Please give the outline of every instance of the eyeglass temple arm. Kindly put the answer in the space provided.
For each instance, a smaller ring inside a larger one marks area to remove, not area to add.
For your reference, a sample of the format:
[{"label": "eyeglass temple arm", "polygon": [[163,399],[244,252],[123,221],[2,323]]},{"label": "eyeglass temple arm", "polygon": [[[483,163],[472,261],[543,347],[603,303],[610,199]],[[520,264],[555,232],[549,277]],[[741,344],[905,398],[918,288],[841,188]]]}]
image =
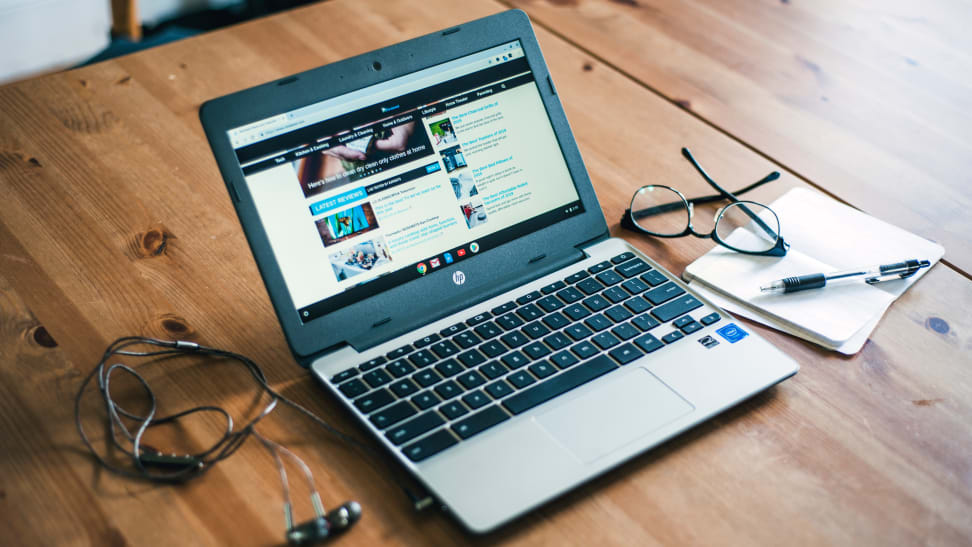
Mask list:
[{"label": "eyeglass temple arm", "polygon": [[[710,177],[692,155],[688,148],[684,147],[681,150],[683,155],[709,184],[718,191],[725,197],[735,202],[741,201],[734,195],[724,189]],[[775,238],[780,236],[745,205],[741,203],[740,207],[761,229],[769,235]],[[758,184],[779,178],[779,173],[774,171],[755,184]]]},{"label": "eyeglass temple arm", "polygon": [[[672,202],[638,210],[631,213],[638,219],[679,209],[683,206],[681,202]],[[780,173],[775,170],[762,179],[735,192],[740,195],[764,184],[775,180],[780,177]],[[728,196],[719,194],[688,199],[688,203],[695,205],[720,201],[735,196],[727,193]]]}]

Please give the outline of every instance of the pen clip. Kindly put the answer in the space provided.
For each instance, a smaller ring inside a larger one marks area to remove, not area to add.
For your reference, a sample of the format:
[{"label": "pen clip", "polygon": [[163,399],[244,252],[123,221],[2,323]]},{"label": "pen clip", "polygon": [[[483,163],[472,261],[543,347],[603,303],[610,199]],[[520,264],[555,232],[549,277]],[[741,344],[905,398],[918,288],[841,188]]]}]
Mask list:
[{"label": "pen clip", "polygon": [[913,271],[897,274],[893,274],[881,276],[877,276],[865,278],[865,283],[872,285],[883,282],[907,278],[912,276],[918,271],[913,269]]}]

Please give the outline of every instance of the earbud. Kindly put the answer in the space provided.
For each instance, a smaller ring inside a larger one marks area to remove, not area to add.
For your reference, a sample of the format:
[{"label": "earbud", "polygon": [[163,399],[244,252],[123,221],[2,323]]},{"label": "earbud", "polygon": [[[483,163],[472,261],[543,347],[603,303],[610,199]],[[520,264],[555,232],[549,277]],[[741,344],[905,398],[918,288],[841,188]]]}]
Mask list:
[{"label": "earbud", "polygon": [[350,501],[327,513],[323,514],[316,492],[312,497],[317,517],[296,526],[290,525],[289,506],[285,507],[288,518],[288,527],[286,538],[289,545],[296,546],[304,546],[311,545],[325,541],[328,537],[342,533],[360,519],[362,511],[360,504],[355,501]]}]

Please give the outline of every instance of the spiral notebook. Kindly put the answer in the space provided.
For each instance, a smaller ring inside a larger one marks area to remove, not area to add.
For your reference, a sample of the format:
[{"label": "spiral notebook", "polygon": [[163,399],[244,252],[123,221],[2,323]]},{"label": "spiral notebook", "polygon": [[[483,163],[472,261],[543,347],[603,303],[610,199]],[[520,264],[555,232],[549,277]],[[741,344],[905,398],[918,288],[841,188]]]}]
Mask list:
[{"label": "spiral notebook", "polygon": [[744,255],[718,246],[689,265],[681,276],[696,289],[729,311],[845,354],[853,354],[860,350],[886,310],[893,302],[930,269],[923,269],[910,278],[875,284],[851,283],[787,294],[760,293],[759,285],[788,276],[841,270],[913,259],[929,260],[933,265],[944,256],[944,247],[808,189],[795,188],[769,205],[780,218],[782,235],[791,246],[787,256],[781,258]]}]

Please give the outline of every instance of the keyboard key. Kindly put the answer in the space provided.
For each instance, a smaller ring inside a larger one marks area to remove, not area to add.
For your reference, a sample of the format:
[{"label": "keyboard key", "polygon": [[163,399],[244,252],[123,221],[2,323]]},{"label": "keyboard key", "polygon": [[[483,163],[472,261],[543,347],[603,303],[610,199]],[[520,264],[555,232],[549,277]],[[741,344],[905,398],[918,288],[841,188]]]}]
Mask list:
[{"label": "keyboard key", "polygon": [[444,404],[438,408],[439,412],[443,414],[447,418],[451,420],[459,417],[469,412],[468,410],[460,401],[451,401]]},{"label": "keyboard key", "polygon": [[650,309],[652,305],[640,297],[635,297],[630,299],[626,302],[624,304],[625,307],[635,314],[639,314]]},{"label": "keyboard key", "polygon": [[614,264],[619,264],[635,257],[634,253],[628,252],[624,252],[618,255],[617,255],[610,260]]},{"label": "keyboard key", "polygon": [[673,325],[678,328],[681,328],[686,325],[694,321],[694,319],[689,315],[685,315],[680,317],[673,322]]},{"label": "keyboard key", "polygon": [[492,322],[488,322],[477,326],[474,330],[478,336],[484,340],[487,340],[494,337],[499,335],[502,331],[499,327]]},{"label": "keyboard key", "polygon": [[584,294],[572,286],[562,290],[556,294],[560,299],[569,304],[577,301],[583,298]]},{"label": "keyboard key", "polygon": [[591,274],[596,274],[606,270],[611,267],[611,263],[607,261],[602,262],[588,268],[587,271]]},{"label": "keyboard key", "polygon": [[566,328],[563,332],[567,334],[571,338],[575,341],[585,338],[594,333],[588,328],[582,324],[574,324]]},{"label": "keyboard key", "polygon": [[631,294],[636,295],[648,289],[650,287],[646,283],[639,279],[631,279],[621,284],[622,287]]},{"label": "keyboard key", "polygon": [[447,400],[458,395],[464,391],[458,384],[451,380],[447,380],[434,388],[437,395],[443,400]]},{"label": "keyboard key", "polygon": [[641,259],[630,261],[614,269],[616,272],[626,278],[631,278],[651,269],[651,267]]},{"label": "keyboard key", "polygon": [[542,379],[557,372],[557,368],[547,362],[543,361],[530,365],[528,368],[537,378]]},{"label": "keyboard key", "polygon": [[373,388],[378,387],[387,383],[391,382],[392,379],[390,375],[380,368],[366,373],[362,377],[369,386]]},{"label": "keyboard key", "polygon": [[561,308],[565,305],[561,300],[554,296],[547,296],[537,301],[537,305],[546,312],[551,312]]},{"label": "keyboard key", "polygon": [[650,334],[646,334],[635,340],[635,344],[646,353],[650,353],[664,346],[656,337]]},{"label": "keyboard key", "polygon": [[524,324],[524,322],[521,318],[516,315],[512,313],[509,313],[496,319],[496,324],[508,331],[512,330]]},{"label": "keyboard key", "polygon": [[668,281],[668,278],[663,274],[657,270],[651,270],[640,276],[640,279],[649,285],[655,287],[664,283]]},{"label": "keyboard key", "polygon": [[592,360],[574,367],[535,386],[515,394],[505,399],[502,405],[513,414],[519,414],[607,373],[618,367],[605,354]]},{"label": "keyboard key", "polygon": [[398,348],[386,354],[387,359],[391,360],[399,358],[406,355],[414,349],[411,345],[406,344],[406,345]]},{"label": "keyboard key", "polygon": [[518,389],[521,389],[536,382],[534,377],[525,371],[516,371],[505,379]]},{"label": "keyboard key", "polygon": [[643,297],[655,305],[657,305],[667,301],[686,292],[683,289],[674,283],[670,282],[665,284],[644,293]]},{"label": "keyboard key", "polygon": [[595,312],[599,311],[610,306],[612,303],[600,295],[594,295],[590,297],[583,300],[583,304],[590,309]]},{"label": "keyboard key", "polygon": [[464,371],[466,369],[459,362],[454,359],[450,358],[435,365],[435,369],[439,374],[445,378],[451,377]]},{"label": "keyboard key", "polygon": [[685,336],[679,331],[673,331],[662,337],[661,340],[666,344],[674,343],[673,342],[683,338]]},{"label": "keyboard key", "polygon": [[481,339],[472,332],[461,332],[453,338],[453,341],[461,347],[461,348],[466,349],[475,345],[481,342]]},{"label": "keyboard key", "polygon": [[555,354],[549,359],[550,361],[561,369],[565,369],[579,362],[579,359],[571,353],[567,351],[563,351]]},{"label": "keyboard key", "polygon": [[352,402],[356,407],[360,411],[367,414],[389,404],[395,400],[392,394],[387,390],[383,388],[357,398]]},{"label": "keyboard key", "polygon": [[527,364],[529,361],[520,351],[515,351],[503,356],[501,360],[505,365],[511,369],[519,368]]},{"label": "keyboard key", "polygon": [[499,399],[511,394],[515,391],[513,389],[509,384],[502,380],[499,380],[486,386],[485,391],[495,399]]},{"label": "keyboard key", "polygon": [[510,301],[490,310],[494,316],[499,316],[508,312],[516,308],[516,302]]},{"label": "keyboard key", "polygon": [[492,400],[482,391],[477,390],[463,395],[462,400],[469,408],[474,410],[486,405]]},{"label": "keyboard key", "polygon": [[423,370],[425,371],[420,371],[412,376],[412,379],[422,387],[427,387],[436,383],[442,380],[442,377],[433,370]]},{"label": "keyboard key", "polygon": [[594,336],[591,340],[599,347],[603,350],[608,349],[620,343],[620,341],[614,335],[609,332],[603,332]]},{"label": "keyboard key", "polygon": [[459,355],[458,358],[466,368],[471,368],[483,363],[487,360],[477,349],[471,349]]},{"label": "keyboard key", "polygon": [[369,389],[363,382],[358,379],[353,379],[340,385],[339,390],[348,398],[353,398],[364,393]]},{"label": "keyboard key", "polygon": [[532,304],[528,304],[516,310],[516,314],[526,321],[531,321],[540,317],[544,314],[536,305]]},{"label": "keyboard key", "polygon": [[480,367],[478,370],[489,379],[494,379],[499,377],[506,373],[509,369],[497,361],[491,361]]},{"label": "keyboard key", "polygon": [[623,323],[611,329],[611,332],[616,336],[622,340],[628,340],[638,336],[641,332],[629,323]]},{"label": "keyboard key", "polygon": [[331,377],[331,383],[337,384],[346,380],[358,374],[359,373],[358,369],[354,368],[349,368]]},{"label": "keyboard key", "polygon": [[455,423],[451,428],[457,435],[463,439],[467,439],[474,435],[500,423],[510,416],[495,404]]},{"label": "keyboard key", "polygon": [[380,356],[366,362],[358,367],[361,372],[365,372],[374,368],[386,362],[388,360],[384,357]]},{"label": "keyboard key", "polygon": [[666,322],[686,313],[703,306],[701,302],[691,295],[683,295],[661,306],[656,307],[649,312],[661,322]]},{"label": "keyboard key", "polygon": [[693,321],[680,328],[684,334],[689,334],[698,331],[703,327],[700,323]]},{"label": "keyboard key", "polygon": [[463,323],[458,323],[439,331],[439,334],[444,337],[448,337],[458,333],[466,329],[468,327]]},{"label": "keyboard key", "polygon": [[581,359],[585,359],[594,355],[598,353],[598,349],[594,345],[588,341],[584,341],[574,345],[570,350]]},{"label": "keyboard key", "polygon": [[439,397],[430,391],[425,391],[415,396],[410,400],[420,409],[425,410],[439,403],[440,401]]},{"label": "keyboard key", "polygon": [[600,331],[610,327],[614,324],[602,314],[597,314],[585,320],[584,324],[591,328],[594,331]]},{"label": "keyboard key", "polygon": [[389,364],[385,369],[396,378],[401,378],[409,374],[415,370],[413,366],[404,360],[400,359]]},{"label": "keyboard key", "polygon": [[550,353],[550,349],[546,347],[543,343],[536,341],[523,347],[523,352],[529,357],[534,360],[542,358]]},{"label": "keyboard key", "polygon": [[412,343],[415,348],[421,348],[429,345],[441,339],[441,337],[437,334],[431,334]]},{"label": "keyboard key", "polygon": [[590,275],[586,270],[582,270],[570,275],[563,280],[568,284],[573,284],[589,276]]},{"label": "keyboard key", "polygon": [[403,379],[391,384],[389,388],[398,398],[406,398],[418,392],[419,389],[411,379]]},{"label": "keyboard key", "polygon": [[628,309],[622,306],[618,305],[606,311],[605,315],[615,323],[620,323],[634,316]]},{"label": "keyboard key", "polygon": [[418,368],[422,368],[431,364],[439,359],[432,353],[425,348],[414,353],[408,357],[409,361]]},{"label": "keyboard key", "polygon": [[597,280],[601,282],[603,285],[608,286],[614,285],[624,280],[624,278],[617,273],[612,270],[607,270],[595,276]]},{"label": "keyboard key", "polygon": [[609,288],[602,293],[603,296],[608,299],[612,303],[619,303],[631,297],[628,292],[617,286]]},{"label": "keyboard key", "polygon": [[703,325],[707,326],[719,321],[721,318],[718,313],[713,313],[704,317],[700,320]]},{"label": "keyboard key", "polygon": [[539,291],[534,291],[524,295],[516,299],[517,304],[523,305],[540,299],[541,295]]},{"label": "keyboard key", "polygon": [[648,314],[644,314],[635,318],[631,323],[643,331],[646,331],[658,326],[660,323],[656,319],[652,317]]},{"label": "keyboard key", "polygon": [[399,402],[372,414],[369,419],[374,425],[380,429],[384,429],[418,413],[413,406],[406,401],[399,401]]},{"label": "keyboard key", "polygon": [[610,351],[608,354],[620,364],[624,365],[638,358],[644,354],[632,345],[633,344],[626,343]]},{"label": "keyboard key", "polygon": [[541,288],[541,293],[545,295],[551,294],[567,286],[563,281],[557,281]]},{"label": "keyboard key", "polygon": [[601,291],[605,287],[596,280],[592,278],[588,278],[583,280],[576,285],[577,288],[587,295],[591,295]]},{"label": "keyboard key", "polygon": [[444,340],[431,345],[431,350],[440,358],[444,358],[459,352],[459,348],[449,340]]},{"label": "keyboard key", "polygon": [[466,321],[466,324],[471,327],[478,325],[486,321],[493,316],[488,312],[483,312],[479,314]]},{"label": "keyboard key", "polygon": [[486,381],[481,374],[474,370],[470,370],[462,374],[457,377],[458,382],[467,390],[475,388],[486,383]]},{"label": "keyboard key", "polygon": [[508,351],[507,347],[498,341],[493,340],[485,343],[481,346],[478,349],[488,357],[491,358],[499,356]]},{"label": "keyboard key", "polygon": [[567,306],[564,310],[564,314],[569,317],[572,321],[576,321],[581,319],[591,314],[590,310],[583,306],[579,304],[572,304],[574,305]]},{"label": "keyboard key", "polygon": [[571,340],[562,333],[556,332],[545,338],[543,340],[546,344],[554,350],[558,350],[571,344]]},{"label": "keyboard key", "polygon": [[396,426],[386,432],[386,438],[396,445],[400,445],[445,423],[442,417],[438,415],[435,411],[428,411],[410,420]]},{"label": "keyboard key", "polygon": [[506,345],[513,349],[522,345],[528,342],[529,338],[520,332],[515,330],[514,332],[510,332],[504,335],[500,338]]},{"label": "keyboard key", "polygon": [[522,328],[520,332],[535,340],[542,337],[551,332],[542,322],[535,321]]},{"label": "keyboard key", "polygon": [[558,312],[555,312],[543,318],[542,322],[552,330],[558,330],[563,327],[570,323],[570,320],[568,319],[562,314]]},{"label": "keyboard key", "polygon": [[418,463],[454,445],[458,442],[452,434],[444,428],[403,448],[403,453],[412,461]]}]

